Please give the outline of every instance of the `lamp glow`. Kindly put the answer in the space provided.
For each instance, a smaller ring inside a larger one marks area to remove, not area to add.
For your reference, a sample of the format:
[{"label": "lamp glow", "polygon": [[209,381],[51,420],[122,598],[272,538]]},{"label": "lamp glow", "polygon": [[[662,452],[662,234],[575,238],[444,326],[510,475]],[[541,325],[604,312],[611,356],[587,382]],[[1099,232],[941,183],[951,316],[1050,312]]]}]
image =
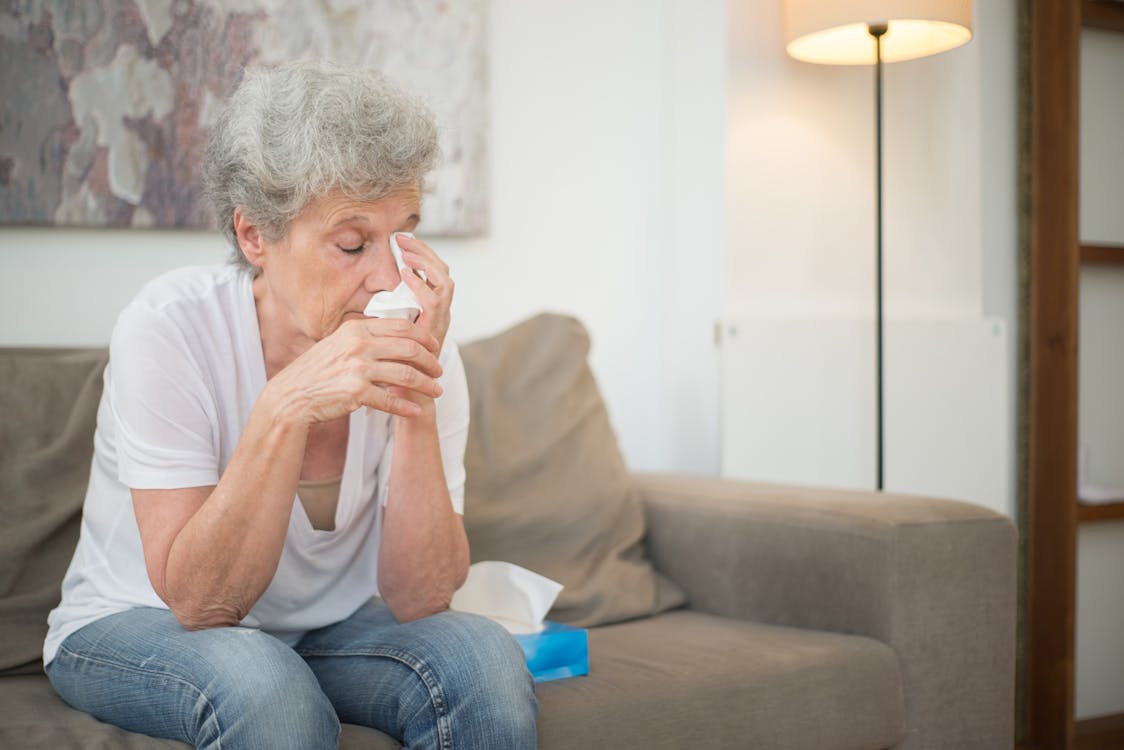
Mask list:
[{"label": "lamp glow", "polygon": [[885,24],[888,30],[881,37],[882,62],[897,62],[936,54],[962,45],[972,38],[971,0],[917,0],[892,2],[888,0],[787,0],[784,9],[786,51],[792,58],[811,63],[846,65],[870,65],[876,62],[875,41],[868,32],[869,24]]},{"label": "lamp glow", "polygon": [[[786,51],[792,58],[811,63],[845,65],[875,65],[875,44],[864,21],[808,34],[793,40],[787,44]],[[884,62],[899,62],[939,53],[960,46],[971,39],[971,30],[957,24],[911,19],[902,19],[888,22],[888,30],[882,40],[882,57]]]}]

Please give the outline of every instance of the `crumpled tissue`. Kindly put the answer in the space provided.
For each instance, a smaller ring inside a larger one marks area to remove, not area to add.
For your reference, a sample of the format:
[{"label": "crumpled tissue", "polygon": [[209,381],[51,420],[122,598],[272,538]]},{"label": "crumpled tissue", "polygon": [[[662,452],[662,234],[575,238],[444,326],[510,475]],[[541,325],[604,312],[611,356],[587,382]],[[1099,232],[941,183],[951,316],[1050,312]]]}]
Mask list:
[{"label": "crumpled tissue", "polygon": [[[368,317],[383,318],[406,319],[414,322],[423,310],[412,290],[402,281],[394,290],[377,292],[372,298],[364,310],[364,314]],[[397,241],[397,236],[402,235],[413,238],[412,233],[396,232],[390,235],[390,249],[399,270],[406,269],[402,256],[402,252]]]},{"label": "crumpled tissue", "polygon": [[471,565],[465,582],[452,598],[451,609],[482,615],[497,621],[513,634],[540,633],[544,628],[544,619],[564,585],[512,563],[497,561],[482,561]]}]

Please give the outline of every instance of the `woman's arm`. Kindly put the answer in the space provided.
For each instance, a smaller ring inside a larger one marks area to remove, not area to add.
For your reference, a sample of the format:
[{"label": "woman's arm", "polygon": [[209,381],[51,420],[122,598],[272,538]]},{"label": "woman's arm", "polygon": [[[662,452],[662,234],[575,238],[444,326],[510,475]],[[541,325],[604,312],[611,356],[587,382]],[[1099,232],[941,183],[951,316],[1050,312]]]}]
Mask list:
[{"label": "woman's arm", "polygon": [[421,416],[395,419],[393,454],[388,497],[379,549],[378,581],[380,594],[398,621],[403,622],[421,618],[447,609],[453,594],[464,582],[469,564],[469,548],[461,515],[453,509],[443,467],[435,409],[432,399],[424,399],[425,412]]},{"label": "woman's arm", "polygon": [[230,462],[216,486],[163,490],[133,490],[133,501],[149,577],[156,592],[186,628],[195,629],[236,624],[247,614],[271,582],[280,558],[311,425],[344,416],[364,405],[405,418],[417,417],[424,410],[413,401],[435,397],[442,391],[434,378],[441,372],[434,354],[438,344],[429,334],[402,321],[365,320],[349,323],[307,351],[269,381],[255,405]]},{"label": "woman's arm", "polygon": [[[470,561],[469,547],[461,515],[453,510],[445,472],[434,399],[404,392],[400,395],[418,404],[423,412],[417,417],[396,417],[390,481],[379,550],[378,579],[380,594],[398,621],[415,620],[447,609],[453,594],[464,582]],[[401,275],[424,308],[417,322],[443,346],[450,323],[454,284],[447,265],[426,243],[400,234],[398,239],[407,268]],[[459,381],[450,383],[450,395],[467,403],[467,388],[461,371],[449,373]],[[463,460],[463,443],[458,453],[452,460]],[[424,272],[425,280],[414,274],[415,270]]]},{"label": "woman's arm", "polygon": [[164,490],[132,490],[134,508],[142,540],[147,571],[154,588],[185,628],[194,629],[236,625],[244,618],[272,580],[280,558],[303,459],[308,427],[276,410],[265,397],[258,401],[229,464],[217,486]]}]

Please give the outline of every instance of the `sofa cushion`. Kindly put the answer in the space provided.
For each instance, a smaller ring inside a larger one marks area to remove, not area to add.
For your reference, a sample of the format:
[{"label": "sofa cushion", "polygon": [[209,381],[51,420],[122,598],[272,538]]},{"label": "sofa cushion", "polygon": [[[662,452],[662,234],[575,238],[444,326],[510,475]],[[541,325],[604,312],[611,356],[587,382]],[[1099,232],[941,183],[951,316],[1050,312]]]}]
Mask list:
[{"label": "sofa cushion", "polygon": [[101,722],[88,714],[72,709],[58,697],[44,674],[0,677],[0,747],[38,748],[58,750],[153,750],[160,748],[189,750],[189,745],[176,741],[153,738],[123,730],[112,725]]},{"label": "sofa cushion", "polygon": [[892,747],[905,736],[903,690],[896,653],[885,644],[863,637],[764,625],[681,610],[646,619],[589,630],[591,669],[589,676],[538,684],[540,746],[554,750],[602,747],[684,748],[758,748],[772,750],[837,750]]},{"label": "sofa cushion", "polygon": [[41,671],[40,659],[48,613],[59,602],[61,581],[77,543],[81,509],[88,480],[97,407],[102,388],[102,375],[108,354],[103,350],[29,350],[7,349],[0,352],[0,489],[5,517],[0,527],[0,671]]},{"label": "sofa cushion", "polygon": [[549,618],[579,626],[592,626],[651,614],[682,603],[683,594],[653,569],[644,552],[645,520],[587,359],[590,341],[577,319],[543,313],[497,335],[461,346],[471,399],[471,421],[466,454],[465,522],[473,560],[507,560],[565,584]]},{"label": "sofa cushion", "polygon": [[[550,750],[574,750],[603,747],[679,748],[684,747],[751,747],[766,750],[840,750],[891,747],[905,736],[902,685],[896,656],[890,647],[869,638],[756,624],[682,610],[640,620],[590,629],[591,673],[587,676],[539,684],[539,745]],[[188,747],[183,744],[129,733],[68,708],[57,696],[43,677],[0,677],[0,747],[156,749]],[[398,748],[399,744],[379,731],[344,724],[340,748]]]},{"label": "sofa cushion", "polygon": [[[155,738],[127,731],[100,721],[85,713],[72,709],[58,697],[45,675],[0,677],[0,748],[39,748],[55,750],[191,750],[189,745],[178,741]],[[389,736],[369,728],[344,723],[341,733],[340,750],[395,750],[402,746]]]}]

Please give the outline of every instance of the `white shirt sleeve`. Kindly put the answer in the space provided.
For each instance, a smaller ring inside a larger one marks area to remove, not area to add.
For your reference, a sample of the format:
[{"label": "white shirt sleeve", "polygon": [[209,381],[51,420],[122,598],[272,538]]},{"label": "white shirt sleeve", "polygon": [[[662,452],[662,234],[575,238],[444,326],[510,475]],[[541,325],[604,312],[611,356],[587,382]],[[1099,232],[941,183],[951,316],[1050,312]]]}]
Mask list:
[{"label": "white shirt sleeve", "polygon": [[133,303],[120,315],[112,335],[110,346],[110,376],[107,381],[117,441],[118,479],[128,487],[136,489],[171,489],[218,484],[219,475],[218,434],[215,399],[182,331],[167,314],[146,305]]}]

